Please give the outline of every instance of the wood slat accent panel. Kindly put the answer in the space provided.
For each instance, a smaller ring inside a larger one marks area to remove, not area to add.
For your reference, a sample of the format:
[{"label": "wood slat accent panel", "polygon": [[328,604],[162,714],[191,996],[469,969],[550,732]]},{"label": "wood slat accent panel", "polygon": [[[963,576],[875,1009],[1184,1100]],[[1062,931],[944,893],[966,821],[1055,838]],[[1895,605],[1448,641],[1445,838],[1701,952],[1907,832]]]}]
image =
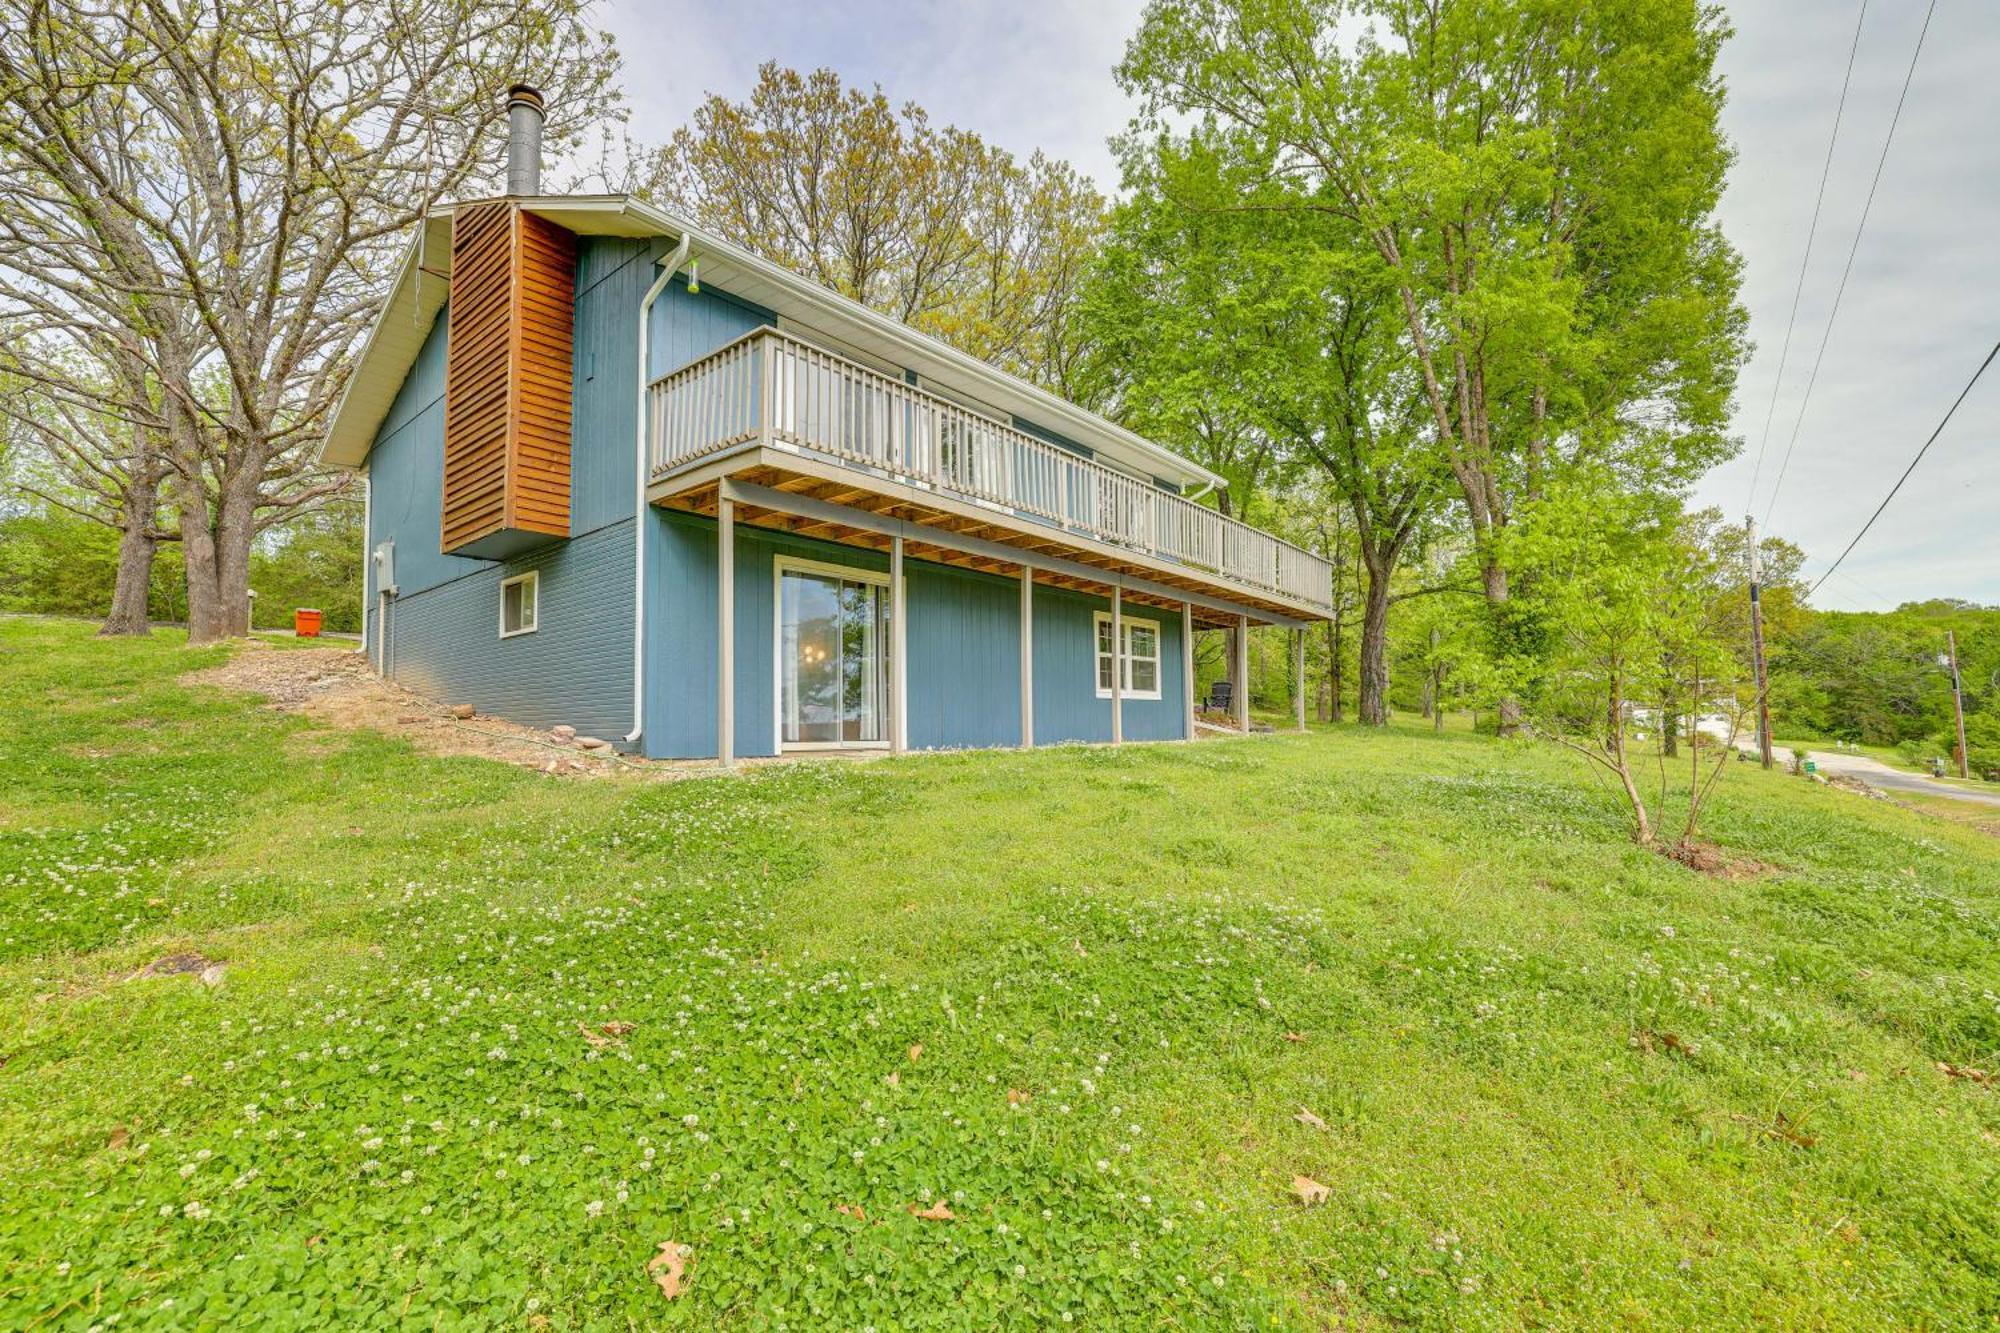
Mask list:
[{"label": "wood slat accent panel", "polygon": [[446,380],[442,547],[447,553],[509,537],[569,535],[574,285],[577,244],[575,235],[504,200],[462,206],[454,216]]}]

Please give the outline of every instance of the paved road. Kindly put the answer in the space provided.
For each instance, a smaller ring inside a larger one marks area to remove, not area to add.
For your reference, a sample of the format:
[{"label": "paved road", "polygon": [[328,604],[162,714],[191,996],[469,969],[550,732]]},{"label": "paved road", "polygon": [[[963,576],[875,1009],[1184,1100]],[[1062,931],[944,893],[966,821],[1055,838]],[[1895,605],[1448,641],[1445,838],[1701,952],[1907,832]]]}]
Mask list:
[{"label": "paved road", "polygon": [[[1972,790],[1897,769],[1863,755],[1839,751],[1808,750],[1805,755],[1815,761],[1819,772],[1829,776],[1839,775],[1859,780],[1877,788],[1936,796],[2000,807],[2000,793]],[[1789,764],[1792,758],[1792,750],[1778,745],[1772,752],[1779,762]],[[1739,741],[1739,747],[1749,753],[1755,753],[1755,741]]]}]

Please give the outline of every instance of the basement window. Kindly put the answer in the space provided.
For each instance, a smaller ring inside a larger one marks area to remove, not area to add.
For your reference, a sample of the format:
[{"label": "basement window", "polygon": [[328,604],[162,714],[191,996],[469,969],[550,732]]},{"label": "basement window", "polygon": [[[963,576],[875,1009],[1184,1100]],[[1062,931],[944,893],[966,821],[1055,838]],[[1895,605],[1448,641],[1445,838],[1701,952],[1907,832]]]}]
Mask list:
[{"label": "basement window", "polygon": [[[1124,641],[1122,694],[1129,699],[1161,699],[1160,674],[1160,626],[1158,621],[1121,616],[1121,628]],[[1097,612],[1095,618],[1097,697],[1109,699],[1112,691],[1111,615],[1107,612]]]},{"label": "basement window", "polygon": [[501,591],[499,637],[505,638],[534,632],[537,627],[538,605],[538,572],[531,572],[504,579],[500,585]]}]

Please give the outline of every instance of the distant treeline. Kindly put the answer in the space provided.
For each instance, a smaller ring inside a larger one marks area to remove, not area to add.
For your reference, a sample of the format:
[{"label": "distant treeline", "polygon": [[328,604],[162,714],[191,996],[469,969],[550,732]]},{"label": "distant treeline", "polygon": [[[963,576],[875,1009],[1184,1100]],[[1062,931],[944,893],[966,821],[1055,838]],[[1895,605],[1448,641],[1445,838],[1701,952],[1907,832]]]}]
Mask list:
[{"label": "distant treeline", "polygon": [[1947,756],[1954,744],[1950,678],[1938,658],[1946,651],[1948,630],[1956,635],[1969,747],[1976,761],[2000,762],[2000,608],[1943,599],[1907,604],[1891,612],[1808,612],[1772,645],[1772,697],[1775,731],[1782,737],[1855,741]]},{"label": "distant treeline", "polygon": [[[114,529],[47,505],[0,516],[0,610],[102,618],[111,602],[118,564],[119,533]],[[260,628],[287,628],[297,607],[320,608],[327,630],[358,632],[362,549],[359,505],[339,504],[299,518],[264,534],[252,552],[250,585],[255,594],[255,625]],[[149,616],[164,623],[185,621],[186,593],[178,542],[164,542],[155,557],[149,595]]]}]

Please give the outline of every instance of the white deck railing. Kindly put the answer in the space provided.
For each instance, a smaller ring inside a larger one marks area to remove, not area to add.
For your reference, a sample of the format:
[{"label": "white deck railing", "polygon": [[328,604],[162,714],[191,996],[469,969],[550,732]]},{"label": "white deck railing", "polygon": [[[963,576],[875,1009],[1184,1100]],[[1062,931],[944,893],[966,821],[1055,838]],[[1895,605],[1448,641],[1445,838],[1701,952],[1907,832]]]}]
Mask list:
[{"label": "white deck railing", "polygon": [[1317,555],[1195,503],[775,330],[761,329],[651,383],[648,395],[652,474],[657,479],[703,457],[763,438],[778,446],[810,451],[1083,536],[1221,575],[1225,579],[1321,608],[1331,609],[1331,565]]}]

